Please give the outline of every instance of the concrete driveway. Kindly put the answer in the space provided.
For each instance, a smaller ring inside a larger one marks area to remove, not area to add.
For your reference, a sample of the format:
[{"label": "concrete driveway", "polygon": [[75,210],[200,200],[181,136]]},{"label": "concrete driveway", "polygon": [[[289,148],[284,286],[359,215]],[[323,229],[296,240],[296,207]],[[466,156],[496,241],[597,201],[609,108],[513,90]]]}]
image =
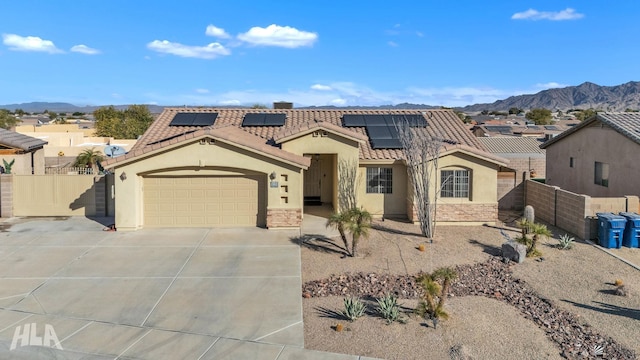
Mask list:
[{"label": "concrete driveway", "polygon": [[[303,350],[303,335],[300,262],[299,247],[289,239],[300,234],[296,231],[271,231],[260,229],[152,229],[127,233],[102,231],[103,224],[84,218],[53,219],[49,218],[5,223],[0,234],[0,358],[113,359],[354,359],[358,357]],[[60,342],[61,351],[54,346],[56,337]]]}]

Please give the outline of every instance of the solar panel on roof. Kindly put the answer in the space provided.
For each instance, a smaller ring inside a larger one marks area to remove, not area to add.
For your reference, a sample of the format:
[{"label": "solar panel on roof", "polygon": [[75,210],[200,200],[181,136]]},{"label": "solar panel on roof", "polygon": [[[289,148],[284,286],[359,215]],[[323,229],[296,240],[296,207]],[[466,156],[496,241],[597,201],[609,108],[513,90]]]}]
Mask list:
[{"label": "solar panel on roof", "polygon": [[386,126],[388,125],[385,119],[385,115],[364,115],[366,126]]},{"label": "solar panel on roof", "polygon": [[[391,132],[391,128],[387,126],[367,126],[366,129],[369,138],[372,139],[392,139],[394,138],[392,133]],[[397,136],[397,131],[396,134]]]},{"label": "solar panel on roof", "polygon": [[343,116],[343,126],[348,127],[364,127],[366,124],[363,115],[345,114]]},{"label": "solar panel on roof", "polygon": [[197,113],[194,120],[191,126],[209,126],[213,125],[218,114],[216,113]]},{"label": "solar panel on roof", "polygon": [[214,124],[217,117],[219,113],[177,113],[172,120],[168,126],[210,126]]},{"label": "solar panel on roof", "polygon": [[286,114],[282,113],[246,113],[243,119],[242,125],[243,127],[258,126],[284,126],[286,118]]},{"label": "solar panel on roof", "polygon": [[402,149],[402,145],[399,139],[370,139],[370,142],[372,149]]},{"label": "solar panel on roof", "polygon": [[512,132],[512,128],[509,126],[485,126],[486,129],[491,132],[510,133]]},{"label": "solar panel on roof", "polygon": [[557,126],[553,125],[546,125],[543,127],[547,130],[559,130],[559,128]]},{"label": "solar panel on roof", "polygon": [[264,123],[265,126],[285,126],[286,114],[282,113],[275,113],[273,114],[265,114]]},{"label": "solar panel on roof", "polygon": [[195,118],[195,114],[193,113],[177,113],[174,117],[169,125],[172,126],[190,126]]}]

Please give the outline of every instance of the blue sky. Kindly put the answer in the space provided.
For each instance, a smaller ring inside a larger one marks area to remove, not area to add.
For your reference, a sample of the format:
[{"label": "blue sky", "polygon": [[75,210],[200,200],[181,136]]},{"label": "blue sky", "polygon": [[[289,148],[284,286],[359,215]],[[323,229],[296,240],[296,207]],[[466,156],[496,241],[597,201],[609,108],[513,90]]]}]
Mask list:
[{"label": "blue sky", "polygon": [[457,106],[493,101],[517,94],[534,93],[547,88],[575,85],[588,81],[603,85],[615,85],[639,79],[637,36],[640,32],[640,1],[404,1],[190,1],[21,1],[0,1],[0,36],[0,104],[40,101],[59,101],[82,105],[100,105],[138,103],[168,105],[250,105],[255,103],[270,104],[274,101],[293,101],[295,106],[326,105],[342,106],[396,104],[406,102],[434,105]]}]

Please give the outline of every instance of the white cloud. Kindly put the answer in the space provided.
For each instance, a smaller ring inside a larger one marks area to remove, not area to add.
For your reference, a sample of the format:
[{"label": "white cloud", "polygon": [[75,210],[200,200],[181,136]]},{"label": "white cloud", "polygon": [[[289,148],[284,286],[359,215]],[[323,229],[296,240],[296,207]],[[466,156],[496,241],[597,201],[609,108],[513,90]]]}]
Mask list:
[{"label": "white cloud", "polygon": [[76,45],[71,48],[70,51],[90,55],[95,55],[100,53],[100,51],[96,49],[88,47],[88,46],[81,44],[80,45]]},{"label": "white cloud", "polygon": [[238,39],[252,45],[261,46],[273,46],[289,48],[295,48],[305,46],[312,46],[314,42],[318,39],[318,35],[312,32],[302,31],[292,27],[273,24],[265,28],[257,27],[252,27],[248,32],[239,34]]},{"label": "white cloud", "polygon": [[3,34],[3,43],[8,46],[10,50],[19,51],[29,51],[53,53],[63,53],[63,51],[57,48],[52,41],[43,39],[39,37],[29,36],[24,37],[14,34]]},{"label": "white cloud", "polygon": [[549,20],[553,21],[572,20],[583,18],[584,14],[575,12],[575,9],[569,8],[564,9],[566,10],[556,11],[557,12],[549,11],[540,11],[533,9],[529,9],[523,12],[516,13],[512,15],[511,19],[518,20]]},{"label": "white cloud", "polygon": [[172,42],[165,40],[161,41],[155,40],[147,44],[147,47],[151,50],[161,53],[170,54],[182,57],[198,58],[205,59],[213,59],[222,56],[230,55],[231,51],[229,50],[219,43],[211,43],[205,46],[190,46]]},{"label": "white cloud", "polygon": [[231,37],[224,29],[216,27],[217,26],[212,25],[208,25],[205,32],[206,35],[218,38],[227,39]]},{"label": "white cloud", "polygon": [[332,90],[331,86],[319,84],[315,84],[311,86],[311,89],[315,90],[324,91],[328,91]]},{"label": "white cloud", "polygon": [[524,90],[520,89],[498,89],[490,87],[467,86],[455,87],[411,87],[387,91],[382,91],[351,82],[334,82],[327,84],[316,84],[327,90],[319,91],[313,87],[302,89],[294,89],[268,92],[256,89],[241,89],[224,92],[176,94],[151,94],[145,101],[152,100],[162,104],[177,103],[197,106],[206,105],[216,105],[249,106],[256,103],[267,104],[282,100],[293,102],[295,107],[332,105],[337,106],[374,106],[405,103],[422,104],[438,106],[460,107],[473,104],[489,103],[516,95],[537,93],[541,89],[533,87]]},{"label": "white cloud", "polygon": [[555,82],[549,82],[547,83],[541,83],[535,84],[535,87],[539,89],[545,89],[556,88],[560,88],[570,86],[568,85]]},{"label": "white cloud", "polygon": [[234,99],[229,99],[231,100],[224,100],[219,102],[220,105],[239,105],[242,103],[238,100]]},{"label": "white cloud", "polygon": [[209,93],[209,89],[199,88],[194,91],[200,94],[205,94]]},{"label": "white cloud", "polygon": [[397,47],[399,46],[396,42],[390,41],[388,41],[387,44],[392,47]]}]

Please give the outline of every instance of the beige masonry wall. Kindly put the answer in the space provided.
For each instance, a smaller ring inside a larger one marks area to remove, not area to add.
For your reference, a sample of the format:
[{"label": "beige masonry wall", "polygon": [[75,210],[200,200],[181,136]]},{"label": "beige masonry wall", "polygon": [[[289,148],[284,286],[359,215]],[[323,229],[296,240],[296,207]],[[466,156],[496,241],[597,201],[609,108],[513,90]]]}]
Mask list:
[{"label": "beige masonry wall", "polygon": [[[204,141],[201,145],[197,138],[192,142],[149,155],[131,163],[115,167],[115,188],[117,196],[115,217],[118,230],[134,230],[144,227],[143,207],[144,175],[195,176],[228,175],[259,175],[266,179],[267,189],[259,189],[266,192],[267,206],[266,212],[268,217],[269,210],[278,209],[301,210],[303,205],[302,190],[302,170],[296,166],[217,140],[213,142]],[[271,187],[271,180],[267,178],[273,172],[276,176],[274,187]]]},{"label": "beige masonry wall", "polygon": [[534,181],[528,180],[525,184],[526,197],[525,203],[534,207],[536,218],[574,234],[583,239],[592,239],[596,236],[592,231],[589,217],[593,217],[599,212],[611,212],[615,213],[628,211],[633,212],[638,211],[640,201],[638,196],[613,197],[609,198],[595,198],[585,195],[572,193],[555,186],[551,186]]},{"label": "beige masonry wall", "polygon": [[[11,199],[13,216],[113,216],[114,205],[113,188],[113,176],[67,175],[13,175]],[[3,185],[3,195],[5,190]],[[5,202],[3,197],[3,206]]]}]

